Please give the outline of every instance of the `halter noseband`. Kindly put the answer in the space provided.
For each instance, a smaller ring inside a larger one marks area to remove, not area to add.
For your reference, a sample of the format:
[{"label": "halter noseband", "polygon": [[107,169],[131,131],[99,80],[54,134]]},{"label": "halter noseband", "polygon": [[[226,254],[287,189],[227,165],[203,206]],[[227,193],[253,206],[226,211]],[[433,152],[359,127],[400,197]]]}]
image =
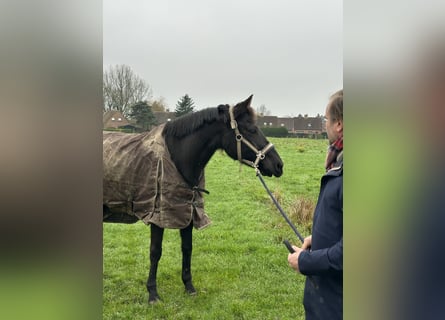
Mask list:
[{"label": "halter noseband", "polygon": [[[253,168],[257,169],[259,162],[265,158],[266,153],[274,147],[272,143],[269,142],[262,150],[258,150],[255,146],[243,137],[238,128],[237,122],[235,119],[233,110],[234,108],[233,106],[229,107],[230,122],[231,128],[235,131],[235,135],[237,143],[237,155],[239,163],[245,163]],[[241,142],[248,146],[251,150],[255,152],[256,156],[256,160],[253,162],[242,158],[241,147]]]}]

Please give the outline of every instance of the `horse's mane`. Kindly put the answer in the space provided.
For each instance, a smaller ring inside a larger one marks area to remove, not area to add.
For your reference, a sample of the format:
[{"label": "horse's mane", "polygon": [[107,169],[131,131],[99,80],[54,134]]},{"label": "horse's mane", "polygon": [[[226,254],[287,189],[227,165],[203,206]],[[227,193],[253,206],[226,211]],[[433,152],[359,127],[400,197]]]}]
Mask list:
[{"label": "horse's mane", "polygon": [[188,135],[194,132],[203,126],[203,125],[218,121],[222,119],[226,123],[228,119],[225,111],[222,115],[219,110],[224,107],[230,107],[227,105],[219,105],[221,106],[210,108],[204,109],[199,111],[187,114],[176,119],[170,122],[167,122],[163,130],[163,134],[180,138]]},{"label": "horse's mane", "polygon": [[[203,125],[211,123],[222,120],[226,124],[229,120],[229,105],[220,105],[217,107],[209,108],[205,109],[192,113],[187,114],[165,124],[163,131],[163,135],[173,136],[179,138],[189,135],[202,127]],[[255,110],[250,106],[247,107],[247,112],[252,118],[256,123],[256,118],[257,116]]]}]

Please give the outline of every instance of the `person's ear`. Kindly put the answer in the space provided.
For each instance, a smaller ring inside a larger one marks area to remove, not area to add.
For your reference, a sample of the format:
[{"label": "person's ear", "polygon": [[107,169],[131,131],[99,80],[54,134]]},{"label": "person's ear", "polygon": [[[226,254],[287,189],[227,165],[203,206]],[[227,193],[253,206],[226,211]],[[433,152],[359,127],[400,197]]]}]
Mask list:
[{"label": "person's ear", "polygon": [[336,126],[336,130],[338,133],[342,133],[343,131],[343,122],[341,121],[337,121]]}]

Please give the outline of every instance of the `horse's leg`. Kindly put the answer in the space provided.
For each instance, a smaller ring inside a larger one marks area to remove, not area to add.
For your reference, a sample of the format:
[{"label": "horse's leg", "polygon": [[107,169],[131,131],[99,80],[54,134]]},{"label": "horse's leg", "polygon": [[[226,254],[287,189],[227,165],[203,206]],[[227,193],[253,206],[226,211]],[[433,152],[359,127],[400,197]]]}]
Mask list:
[{"label": "horse's leg", "polygon": [[150,255],[150,268],[149,275],[146,286],[149,294],[149,298],[148,303],[154,303],[161,299],[160,298],[157,292],[157,286],[156,279],[158,264],[162,254],[162,244],[164,229],[157,226],[151,223],[151,232]]},{"label": "horse's leg", "polygon": [[191,267],[192,245],[192,238],[193,222],[191,222],[189,226],[185,228],[180,230],[181,240],[181,247],[183,256],[182,265],[182,279],[185,286],[186,292],[192,295],[197,293],[192,283]]}]

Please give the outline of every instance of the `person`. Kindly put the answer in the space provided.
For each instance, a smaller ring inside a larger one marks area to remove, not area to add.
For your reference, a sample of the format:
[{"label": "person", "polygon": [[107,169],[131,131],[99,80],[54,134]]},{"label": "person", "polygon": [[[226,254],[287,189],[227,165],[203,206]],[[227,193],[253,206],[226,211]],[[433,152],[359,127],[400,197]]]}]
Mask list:
[{"label": "person", "polygon": [[325,162],[326,173],[322,176],[319,195],[313,218],[312,234],[305,238],[301,247],[293,246],[295,252],[288,255],[288,263],[296,271],[306,276],[303,302],[306,320],[321,319],[328,320],[342,319],[343,315],[343,90],[339,90],[330,97],[325,113],[327,134],[330,144]]}]

